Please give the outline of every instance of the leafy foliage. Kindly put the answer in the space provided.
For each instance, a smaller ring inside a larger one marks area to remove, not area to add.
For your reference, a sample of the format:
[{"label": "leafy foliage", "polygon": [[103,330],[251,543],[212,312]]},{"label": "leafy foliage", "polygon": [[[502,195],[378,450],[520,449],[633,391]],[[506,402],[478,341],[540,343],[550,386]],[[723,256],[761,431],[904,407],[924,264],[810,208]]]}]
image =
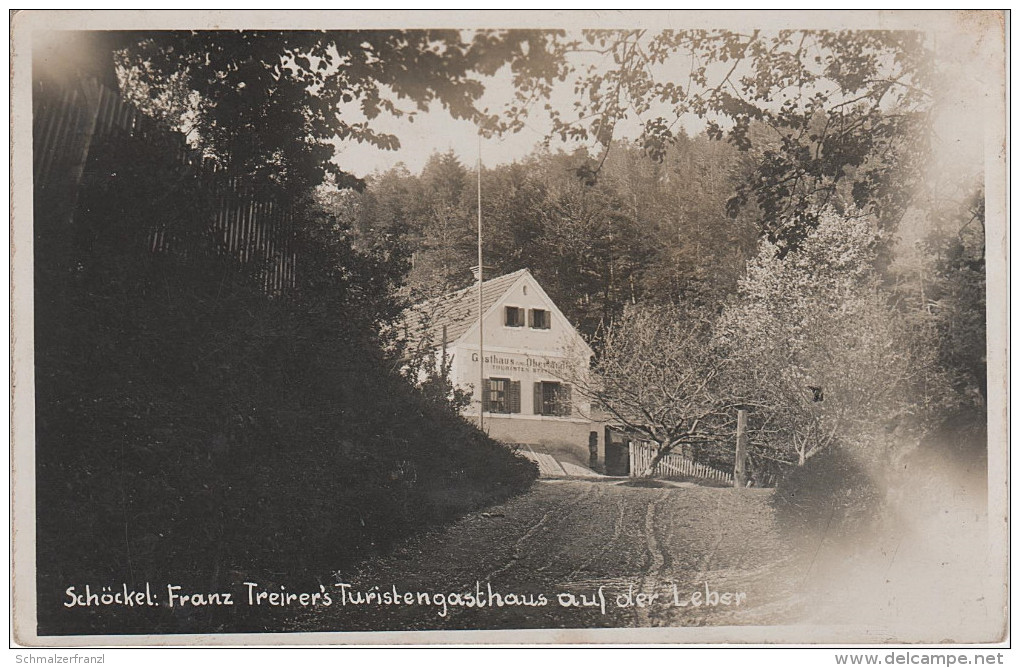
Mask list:
[{"label": "leafy foliage", "polygon": [[[551,42],[551,52],[562,61],[578,63],[574,80],[576,117],[550,107],[555,134],[566,140],[589,140],[604,147],[602,158],[589,174],[598,174],[619,125],[626,120],[642,123],[639,142],[654,159],[661,159],[678,134],[676,124],[690,114],[707,121],[709,135],[754,155],[754,167],[728,202],[731,216],[752,202],[756,206],[761,233],[783,253],[794,250],[818,222],[817,213],[830,205],[840,210],[853,206],[876,214],[884,227],[894,226],[904,212],[920,176],[927,150],[932,96],[929,90],[932,74],[931,58],[921,33],[893,31],[844,31],[784,30],[773,33],[714,30],[588,30],[579,39],[572,34]],[[534,94],[536,86],[521,85],[517,96],[523,100]],[[580,61],[600,63],[584,67]]]},{"label": "leafy foliage", "polygon": [[[766,445],[793,448],[794,462],[801,463],[832,445],[856,448],[864,461],[888,463],[891,449],[917,439],[932,424],[933,416],[947,404],[949,394],[937,363],[933,323],[922,311],[892,308],[892,297],[881,289],[873,264],[882,239],[871,216],[848,217],[827,213],[799,250],[781,258],[775,247],[765,242],[749,268],[736,301],[721,315],[717,334],[734,363],[728,381],[756,407],[760,436]],[[816,396],[811,387],[821,388],[822,396]]]},{"label": "leafy foliage", "polygon": [[982,412],[987,392],[986,344],[985,216],[983,187],[978,187],[963,202],[933,212],[938,219],[923,244],[931,278],[927,286],[917,286],[925,293],[918,295],[925,309],[935,317],[939,334],[939,361],[952,375],[952,381],[959,394],[968,398],[968,402]]},{"label": "leafy foliage", "polygon": [[336,141],[366,142],[387,150],[400,146],[398,137],[375,130],[373,122],[383,113],[411,120],[436,104],[454,116],[486,124],[492,121],[475,106],[484,89],[478,75],[492,73],[508,62],[514,62],[519,75],[542,81],[551,75],[551,64],[539,57],[540,49],[528,47],[548,39],[545,35],[528,31],[483,31],[466,42],[457,30],[245,31],[181,31],[120,33],[119,65],[136,94],[167,103],[147,106],[179,129],[186,122],[197,145],[234,171],[291,188],[308,188],[321,184],[328,173],[340,187],[361,187],[361,181],[332,164]]},{"label": "leafy foliage", "polygon": [[[764,236],[784,252],[794,249],[817,223],[817,213],[828,206],[841,210],[852,207],[874,213],[884,228],[893,228],[905,211],[922,172],[930,135],[932,62],[922,34],[905,31],[791,31],[741,33],[722,30],[589,30],[579,34],[554,31],[418,31],[261,31],[125,34],[121,66],[149,97],[178,100],[164,109],[168,116],[193,118],[198,143],[236,169],[250,170],[272,180],[317,185],[328,171],[340,186],[360,186],[362,182],[334,168],[330,141],[364,141],[387,149],[400,146],[396,137],[374,131],[371,122],[382,113],[411,118],[434,103],[491,131],[519,131],[536,104],[544,100],[556,136],[568,141],[592,141],[605,148],[597,162],[575,164],[575,173],[591,186],[601,173],[620,122],[636,119],[643,129],[636,143],[656,161],[684,134],[676,124],[689,115],[706,120],[710,137],[725,140],[754,159],[727,203],[731,217],[750,206]],[[475,107],[483,89],[482,78],[508,65],[516,96],[500,119]],[[573,80],[576,117],[548,103],[556,82]]]}]

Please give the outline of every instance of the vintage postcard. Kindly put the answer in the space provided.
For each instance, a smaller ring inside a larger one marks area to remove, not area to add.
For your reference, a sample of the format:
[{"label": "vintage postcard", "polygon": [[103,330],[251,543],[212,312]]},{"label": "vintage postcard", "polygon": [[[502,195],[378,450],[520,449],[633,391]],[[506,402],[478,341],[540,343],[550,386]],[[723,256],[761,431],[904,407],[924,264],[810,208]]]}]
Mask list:
[{"label": "vintage postcard", "polygon": [[1008,508],[1006,11],[547,12],[53,11],[11,13],[13,640],[23,646],[398,644],[1001,644],[1008,640]]}]

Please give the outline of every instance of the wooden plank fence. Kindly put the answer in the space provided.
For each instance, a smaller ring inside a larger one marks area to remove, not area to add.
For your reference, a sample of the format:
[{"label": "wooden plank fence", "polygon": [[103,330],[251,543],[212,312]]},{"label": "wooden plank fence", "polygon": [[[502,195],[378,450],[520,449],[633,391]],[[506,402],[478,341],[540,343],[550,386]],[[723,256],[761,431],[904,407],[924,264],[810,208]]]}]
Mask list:
[{"label": "wooden plank fence", "polygon": [[[271,194],[262,191],[229,174],[215,161],[188,146],[183,134],[165,127],[123,99],[115,92],[93,80],[84,80],[75,85],[56,89],[36,86],[33,99],[33,179],[37,192],[49,192],[55,197],[68,198],[82,186],[82,174],[91,148],[98,143],[116,138],[130,137],[157,145],[171,163],[199,175],[218,201],[217,210],[209,212],[209,229],[224,252],[245,263],[258,262],[264,265],[264,288],[271,293],[295,284],[296,256],[293,246],[293,217],[290,208]],[[150,250],[157,253],[187,252],[187,244],[175,231],[164,227],[151,231]]]},{"label": "wooden plank fence", "polygon": [[[666,478],[675,477],[692,477],[731,483],[733,482],[733,474],[694,461],[678,453],[669,453],[660,460],[653,472],[654,476]],[[632,441],[629,448],[630,456],[630,476],[640,476],[649,466],[656,455],[656,448],[653,444],[641,441]]]}]

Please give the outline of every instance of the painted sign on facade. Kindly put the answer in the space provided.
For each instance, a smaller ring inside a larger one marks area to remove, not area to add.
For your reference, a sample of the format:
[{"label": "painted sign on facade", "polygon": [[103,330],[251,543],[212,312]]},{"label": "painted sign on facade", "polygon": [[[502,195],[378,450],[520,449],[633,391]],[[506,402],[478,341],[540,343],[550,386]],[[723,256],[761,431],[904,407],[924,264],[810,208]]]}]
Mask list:
[{"label": "painted sign on facade", "polygon": [[[534,374],[553,375],[559,377],[567,373],[572,367],[576,366],[576,361],[568,359],[524,354],[498,353],[492,353],[484,355],[484,369],[496,372]],[[471,362],[477,364],[479,357],[478,352],[472,352],[471,357]]]}]

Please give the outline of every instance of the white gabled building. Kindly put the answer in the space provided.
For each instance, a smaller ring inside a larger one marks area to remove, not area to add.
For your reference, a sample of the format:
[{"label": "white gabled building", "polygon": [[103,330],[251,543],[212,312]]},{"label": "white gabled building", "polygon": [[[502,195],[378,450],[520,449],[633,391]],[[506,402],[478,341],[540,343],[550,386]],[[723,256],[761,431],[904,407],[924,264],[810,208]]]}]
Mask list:
[{"label": "white gabled building", "polygon": [[436,355],[450,360],[450,379],[458,387],[472,393],[473,399],[463,415],[477,419],[479,410],[484,410],[483,427],[492,437],[508,442],[537,445],[560,456],[586,465],[590,463],[591,448],[601,445],[601,425],[593,420],[590,404],[572,388],[571,380],[587,372],[593,352],[528,270],[524,269],[484,281],[482,288],[482,352],[479,356],[478,284],[442,297],[426,305],[425,332],[421,332],[436,348]]}]

